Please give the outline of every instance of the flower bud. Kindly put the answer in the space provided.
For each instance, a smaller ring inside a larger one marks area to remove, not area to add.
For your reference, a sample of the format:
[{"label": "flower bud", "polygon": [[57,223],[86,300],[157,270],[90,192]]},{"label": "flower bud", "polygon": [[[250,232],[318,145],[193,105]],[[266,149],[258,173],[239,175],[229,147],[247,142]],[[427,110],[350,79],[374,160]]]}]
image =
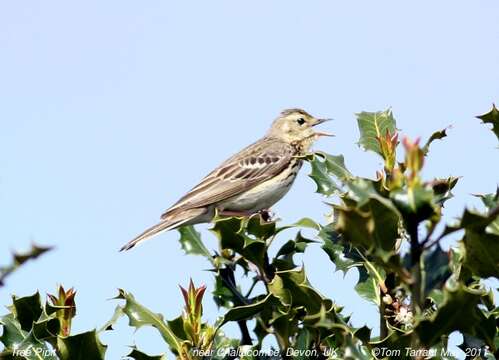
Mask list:
[{"label": "flower bud", "polygon": [[413,142],[406,137],[404,137],[403,142],[406,151],[405,164],[407,169],[411,171],[413,177],[417,176],[417,175],[422,168],[424,164],[424,153],[419,146],[420,138],[418,138]]},{"label": "flower bud", "polygon": [[197,344],[200,338],[201,328],[201,321],[203,310],[202,301],[207,286],[203,285],[198,288],[195,287],[191,278],[188,289],[184,289],[181,285],[180,287],[184,300],[185,304],[183,317],[184,329],[194,344]]},{"label": "flower bud", "polygon": [[60,323],[60,336],[66,337],[70,335],[72,318],[76,315],[76,309],[75,298],[76,292],[73,287],[66,291],[62,285],[60,285],[58,291],[58,296],[47,294],[52,306],[56,309],[56,313]]},{"label": "flower bud", "polygon": [[385,136],[377,136],[376,138],[380,146],[381,152],[383,157],[385,161],[385,170],[390,171],[394,168],[396,160],[396,148],[398,144],[398,134],[396,131],[392,135],[387,128]]}]

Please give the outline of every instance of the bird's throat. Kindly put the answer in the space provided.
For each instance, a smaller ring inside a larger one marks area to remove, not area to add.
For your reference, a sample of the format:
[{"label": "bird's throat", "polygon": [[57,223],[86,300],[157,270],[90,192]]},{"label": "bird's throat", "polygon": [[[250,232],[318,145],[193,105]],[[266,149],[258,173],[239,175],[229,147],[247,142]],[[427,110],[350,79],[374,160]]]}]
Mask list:
[{"label": "bird's throat", "polygon": [[302,156],[307,154],[314,141],[314,137],[310,137],[302,140],[296,141],[295,141],[291,144],[295,152],[294,156]]}]

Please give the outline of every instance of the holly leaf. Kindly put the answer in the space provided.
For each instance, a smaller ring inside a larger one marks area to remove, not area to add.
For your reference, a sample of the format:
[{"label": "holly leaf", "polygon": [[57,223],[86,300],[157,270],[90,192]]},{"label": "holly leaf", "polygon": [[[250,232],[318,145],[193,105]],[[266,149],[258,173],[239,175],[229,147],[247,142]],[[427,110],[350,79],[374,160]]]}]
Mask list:
[{"label": "holly leaf", "polygon": [[180,236],[179,240],[182,248],[186,254],[199,255],[203,256],[209,260],[214,265],[214,260],[209,251],[206,247],[202,241],[200,233],[195,230],[194,226],[190,225],[182,227],[178,229]]},{"label": "holly leaf", "polygon": [[449,177],[445,179],[437,179],[433,180],[430,184],[434,192],[435,196],[435,201],[438,203],[443,205],[445,202],[453,197],[453,193],[451,191],[456,185],[459,179],[458,177]]},{"label": "holly leaf", "polygon": [[306,159],[311,165],[311,172],[308,176],[316,183],[317,187],[316,192],[328,196],[340,191],[341,187],[332,177],[336,178],[339,182],[344,184],[353,179],[354,178],[350,171],[346,168],[343,155],[332,155],[322,152],[316,152],[306,157]]},{"label": "holly leaf", "polygon": [[363,112],[356,114],[360,135],[359,144],[365,151],[372,151],[382,156],[383,156],[380,145],[377,139],[385,136],[387,132],[394,134],[396,130],[396,123],[391,110],[389,109],[384,111],[372,112]]},{"label": "holly leaf", "polygon": [[293,227],[300,227],[318,230],[321,228],[319,224],[318,224],[313,220],[309,218],[305,217],[306,218],[302,218],[296,222],[291,225]]},{"label": "holly leaf", "polygon": [[306,310],[308,314],[314,314],[318,313],[323,302],[323,298],[309,283],[305,274],[304,267],[290,270],[278,271],[276,272],[274,277],[268,285],[269,291],[286,307],[302,307]]},{"label": "holly leaf", "polygon": [[434,192],[432,187],[428,185],[417,184],[408,189],[400,189],[391,192],[390,197],[397,208],[405,217],[408,216],[412,218],[415,218],[420,221],[428,219],[436,212]]},{"label": "holly leaf", "polygon": [[214,289],[212,293],[215,302],[218,307],[224,307],[229,308],[233,306],[235,302],[234,295],[228,287],[224,283],[220,276],[215,276],[215,282]]},{"label": "holly leaf", "polygon": [[[461,218],[459,224],[445,229],[444,234],[453,232],[461,229],[465,230],[464,237],[459,243],[459,253],[462,260],[462,270],[468,270],[460,272],[460,279],[465,280],[472,276],[479,276],[485,278],[492,276],[499,277],[499,234],[495,230],[495,225],[498,220],[497,207],[487,214],[483,214],[479,212],[466,209]],[[488,202],[490,197],[485,196]]]},{"label": "holly leaf", "polygon": [[296,236],[295,240],[290,240],[285,243],[279,250],[276,255],[276,257],[282,256],[291,255],[295,253],[303,253],[310,242],[311,243],[315,243],[315,241],[306,238],[302,236],[301,232],[298,232]]},{"label": "holly leaf", "polygon": [[494,208],[499,205],[499,188],[498,186],[495,193],[484,194],[480,194],[476,195],[475,196],[480,198],[488,210],[490,210]]},{"label": "holly leaf", "polygon": [[262,240],[266,240],[274,235],[276,231],[276,223],[273,221],[266,221],[262,218],[261,214],[255,214],[250,217],[247,222],[245,231],[246,230],[248,234]]},{"label": "holly leaf", "polygon": [[[481,199],[486,208],[489,213],[493,211],[499,207],[499,187],[498,187],[495,194],[494,193],[481,195],[474,195]],[[492,222],[490,222],[486,229],[487,232],[499,235],[499,213]]]},{"label": "holly leaf", "polygon": [[128,293],[121,289],[119,289],[119,295],[114,299],[121,299],[125,300],[125,305],[121,307],[123,314],[127,316],[129,320],[129,325],[138,329],[144,326],[151,326],[157,329],[162,337],[174,352],[178,353],[181,347],[180,340],[175,335],[166,322],[161,314],[155,313],[145,307],[136,301],[132,294]]},{"label": "holly leaf", "polygon": [[131,351],[126,357],[131,359],[138,360],[167,360],[166,356],[164,355],[151,356],[139,350],[135,347],[133,347]]},{"label": "holly leaf", "polygon": [[13,254],[13,262],[9,265],[0,268],[0,287],[4,285],[5,279],[20,266],[30,260],[35,259],[47,252],[53,249],[52,247],[46,247],[38,246],[33,244],[30,250],[26,252],[16,253]]},{"label": "holly leaf", "polygon": [[[349,190],[342,198],[344,203],[351,206],[334,207],[337,215],[336,228],[338,230],[349,232],[350,230],[354,232],[362,230],[365,235],[357,234],[358,238],[353,244],[354,246],[361,245],[367,250],[375,246],[384,251],[392,251],[398,236],[398,228],[401,216],[394,204],[390,199],[385,198],[378,194],[373,185],[372,181],[358,178],[352,181],[348,185]],[[349,213],[354,217],[350,220],[364,222],[362,227],[354,229],[348,229],[347,225],[341,222],[349,220],[344,217]],[[347,234],[345,237],[348,242],[354,240]],[[355,219],[355,217],[365,218],[363,220]]]},{"label": "holly leaf", "polygon": [[[402,349],[410,348],[411,344],[411,336],[397,328],[390,328],[390,332],[386,338],[375,341],[370,342],[372,349],[375,353],[382,354],[382,351]],[[401,351],[400,355],[397,360],[400,359],[411,359],[411,357],[406,355],[405,351]]]},{"label": "holly leaf", "polygon": [[182,315],[181,315],[176,318],[172,320],[168,320],[167,322],[168,326],[174,334],[178,339],[185,340],[189,339],[189,338],[186,333],[184,327],[184,321]]},{"label": "holly leaf", "polygon": [[29,296],[19,298],[15,296],[12,297],[14,313],[21,326],[22,330],[29,331],[33,328],[33,323],[37,321],[40,317],[43,311],[40,298],[39,292]]},{"label": "holly leaf", "polygon": [[319,157],[323,159],[328,173],[333,175],[341,181],[344,182],[349,180],[353,178],[353,176],[350,172],[346,167],[343,155],[332,155],[322,152],[315,152],[314,154]]},{"label": "holly leaf", "polygon": [[21,343],[27,336],[27,331],[23,330],[20,324],[15,317],[14,313],[10,313],[0,318],[0,323],[2,326],[2,335],[0,338],[0,340],[7,349],[12,348],[14,344]]},{"label": "holly leaf", "polygon": [[91,359],[100,360],[104,360],[107,346],[101,343],[96,331],[95,330],[67,337],[59,337],[57,341],[59,353],[60,353],[61,360],[86,360]]},{"label": "holly leaf", "polygon": [[434,132],[430,137],[423,147],[422,149],[425,156],[426,155],[429,153],[430,146],[435,140],[439,140],[445,138],[447,135],[446,131],[447,133],[448,128],[446,128],[439,131]]},{"label": "holly leaf", "polygon": [[35,337],[40,340],[44,340],[50,342],[48,343],[54,344],[58,334],[60,330],[60,323],[56,313],[48,315],[45,308],[42,313],[38,320],[33,323],[32,331]]},{"label": "holly leaf", "polygon": [[378,196],[372,196],[361,208],[337,207],[338,219],[336,226],[336,230],[341,233],[345,241],[355,247],[359,247],[372,254],[376,254],[386,261],[393,255],[396,242],[399,237],[398,232],[398,226],[400,219],[400,214],[389,200]]},{"label": "holly leaf", "polygon": [[240,341],[236,339],[229,338],[219,329],[216,333],[213,343],[212,351],[213,349],[211,360],[227,360],[228,353],[239,346]]},{"label": "holly leaf", "polygon": [[288,240],[278,251],[272,263],[278,271],[289,270],[295,268],[296,266],[293,259],[294,255],[298,253],[304,253],[308,245],[317,242],[303,237],[300,230],[297,234],[294,240]]},{"label": "holly leaf", "polygon": [[[266,243],[265,239],[251,236],[247,233],[245,223],[246,219],[233,217],[229,217],[225,218],[219,218],[215,220],[215,224],[211,230],[218,238],[222,249],[231,249],[239,253],[246,259],[261,268],[263,268],[265,259]],[[257,230],[254,228],[257,224],[253,223],[253,234],[258,231],[266,232],[263,230]]]},{"label": "holly leaf", "polygon": [[317,187],[316,192],[323,195],[328,196],[340,191],[340,187],[329,175],[329,171],[325,161],[319,160],[319,156],[314,156],[312,160],[309,160],[311,167],[311,172],[309,176],[316,184]]},{"label": "holly leaf", "polygon": [[473,275],[479,276],[485,278],[493,276],[499,279],[499,235],[483,232],[479,232],[467,229],[464,237],[462,241],[465,250],[464,261],[463,265],[471,271]]},{"label": "holly leaf", "polygon": [[345,353],[344,360],[372,360],[372,355],[367,347],[363,346],[359,341],[354,341],[354,338],[351,336],[347,336],[345,343]]},{"label": "holly leaf", "polygon": [[300,329],[299,330],[295,346],[295,349],[298,350],[298,355],[292,358],[295,360],[308,360],[308,356],[305,356],[307,350],[309,350],[311,346],[313,339],[310,331],[305,327],[304,327]]},{"label": "holly leaf", "polygon": [[120,318],[125,315],[122,307],[118,305],[115,309],[115,310],[112,317],[99,329],[99,332],[110,331],[115,329],[113,327]]},{"label": "holly leaf", "polygon": [[385,273],[384,270],[377,266],[372,265],[372,269],[367,270],[370,269],[364,266],[358,267],[359,274],[359,278],[358,282],[355,287],[355,291],[363,298],[379,307],[381,298],[380,294],[380,284],[384,284]]},{"label": "holly leaf", "polygon": [[335,265],[336,271],[342,271],[344,275],[353,267],[362,264],[362,259],[359,255],[350,245],[342,243],[340,234],[330,226],[328,226],[323,228],[319,234],[319,236],[323,241],[322,249],[325,251],[329,258]]},{"label": "holly leaf", "polygon": [[494,103],[492,107],[492,108],[488,113],[481,115],[480,115],[476,117],[484,122],[482,123],[491,124],[492,124],[492,130],[495,134],[498,139],[499,139],[499,111],[496,107]]},{"label": "holly leaf", "polygon": [[423,275],[425,287],[425,293],[428,294],[434,289],[441,289],[445,283],[452,273],[449,264],[450,262],[449,253],[443,251],[439,245],[437,245],[434,250],[424,255],[424,271]]},{"label": "holly leaf", "polygon": [[401,218],[399,213],[390,200],[376,196],[370,199],[365,206],[362,207],[361,210],[368,210],[372,217],[374,224],[372,235],[374,242],[380,247],[377,249],[381,249],[386,252],[390,252],[394,250],[395,244],[399,237],[398,230],[399,222]]},{"label": "holly leaf", "polygon": [[354,336],[358,339],[367,344],[370,341],[372,329],[370,328],[366,325],[362,326],[364,327],[359,328],[354,331]]},{"label": "holly leaf", "polygon": [[[8,349],[9,346],[17,346],[18,343],[22,343],[29,347],[31,345],[36,346],[35,349],[40,349],[40,351],[48,349],[45,340],[54,345],[60,326],[59,321],[54,314],[48,315],[41,304],[39,293],[37,292],[33,295],[19,298],[15,296],[12,297],[12,305],[8,307],[12,313],[3,318],[0,322],[3,326],[3,334],[0,339]],[[37,355],[32,355],[36,358]]]},{"label": "holly leaf", "polygon": [[262,311],[266,307],[270,305],[274,299],[272,294],[269,294],[262,299],[250,304],[246,305],[238,306],[231,309],[225,314],[222,321],[219,326],[223,325],[230,321],[238,321],[248,319],[253,317]]},{"label": "holly leaf", "polygon": [[274,235],[276,235],[285,230],[293,228],[306,228],[315,230],[319,230],[322,228],[321,227],[318,223],[313,220],[309,218],[305,217],[290,225],[287,225],[280,227],[275,228]]},{"label": "holly leaf", "polygon": [[4,344],[6,352],[16,350],[27,355],[23,358],[30,360],[57,360],[57,358],[51,348],[50,349],[46,342],[40,340],[34,335],[33,331],[26,331],[22,329],[21,325],[16,319],[14,314],[10,313],[0,318],[0,324],[3,332],[0,341]]},{"label": "holly leaf", "polygon": [[471,289],[459,282],[449,281],[443,291],[443,301],[439,306],[436,312],[427,319],[422,320],[415,329],[418,333],[420,339],[425,346],[432,346],[440,342],[442,335],[448,335],[454,331],[458,331],[478,336],[486,341],[488,345],[493,347],[493,340],[496,332],[495,319],[491,316],[487,318],[479,308],[480,299],[484,295],[482,291]]}]

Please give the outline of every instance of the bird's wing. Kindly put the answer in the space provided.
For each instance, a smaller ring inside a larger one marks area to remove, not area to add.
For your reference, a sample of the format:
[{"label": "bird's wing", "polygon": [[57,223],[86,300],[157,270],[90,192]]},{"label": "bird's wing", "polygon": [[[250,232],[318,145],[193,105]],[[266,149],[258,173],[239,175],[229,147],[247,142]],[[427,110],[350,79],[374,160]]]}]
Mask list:
[{"label": "bird's wing", "polygon": [[206,206],[222,201],[239,194],[271,178],[282,171],[288,165],[292,158],[294,153],[292,146],[279,140],[270,138],[265,138],[244,149],[227,160],[208,175],[203,180],[163,214],[162,218],[167,217],[170,213],[187,209]]}]

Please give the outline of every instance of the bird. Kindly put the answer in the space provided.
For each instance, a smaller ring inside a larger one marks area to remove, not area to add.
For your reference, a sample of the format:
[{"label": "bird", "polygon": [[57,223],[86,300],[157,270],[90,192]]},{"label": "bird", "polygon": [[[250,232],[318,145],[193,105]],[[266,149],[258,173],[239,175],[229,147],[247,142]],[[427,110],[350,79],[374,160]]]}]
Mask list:
[{"label": "bird", "polygon": [[314,117],[302,109],[295,108],[282,111],[274,121],[264,137],[243,149],[225,161],[205,177],[201,181],[161,215],[160,222],[146,230],[122,247],[120,251],[129,250],[138,244],[163,232],[178,228],[182,226],[211,222],[215,215],[226,216],[249,216],[256,213],[266,211],[283,197],[289,190],[302,166],[303,156],[307,154],[315,140],[323,136],[334,136],[330,133],[317,131],[313,127],[332,119],[323,119]]}]

